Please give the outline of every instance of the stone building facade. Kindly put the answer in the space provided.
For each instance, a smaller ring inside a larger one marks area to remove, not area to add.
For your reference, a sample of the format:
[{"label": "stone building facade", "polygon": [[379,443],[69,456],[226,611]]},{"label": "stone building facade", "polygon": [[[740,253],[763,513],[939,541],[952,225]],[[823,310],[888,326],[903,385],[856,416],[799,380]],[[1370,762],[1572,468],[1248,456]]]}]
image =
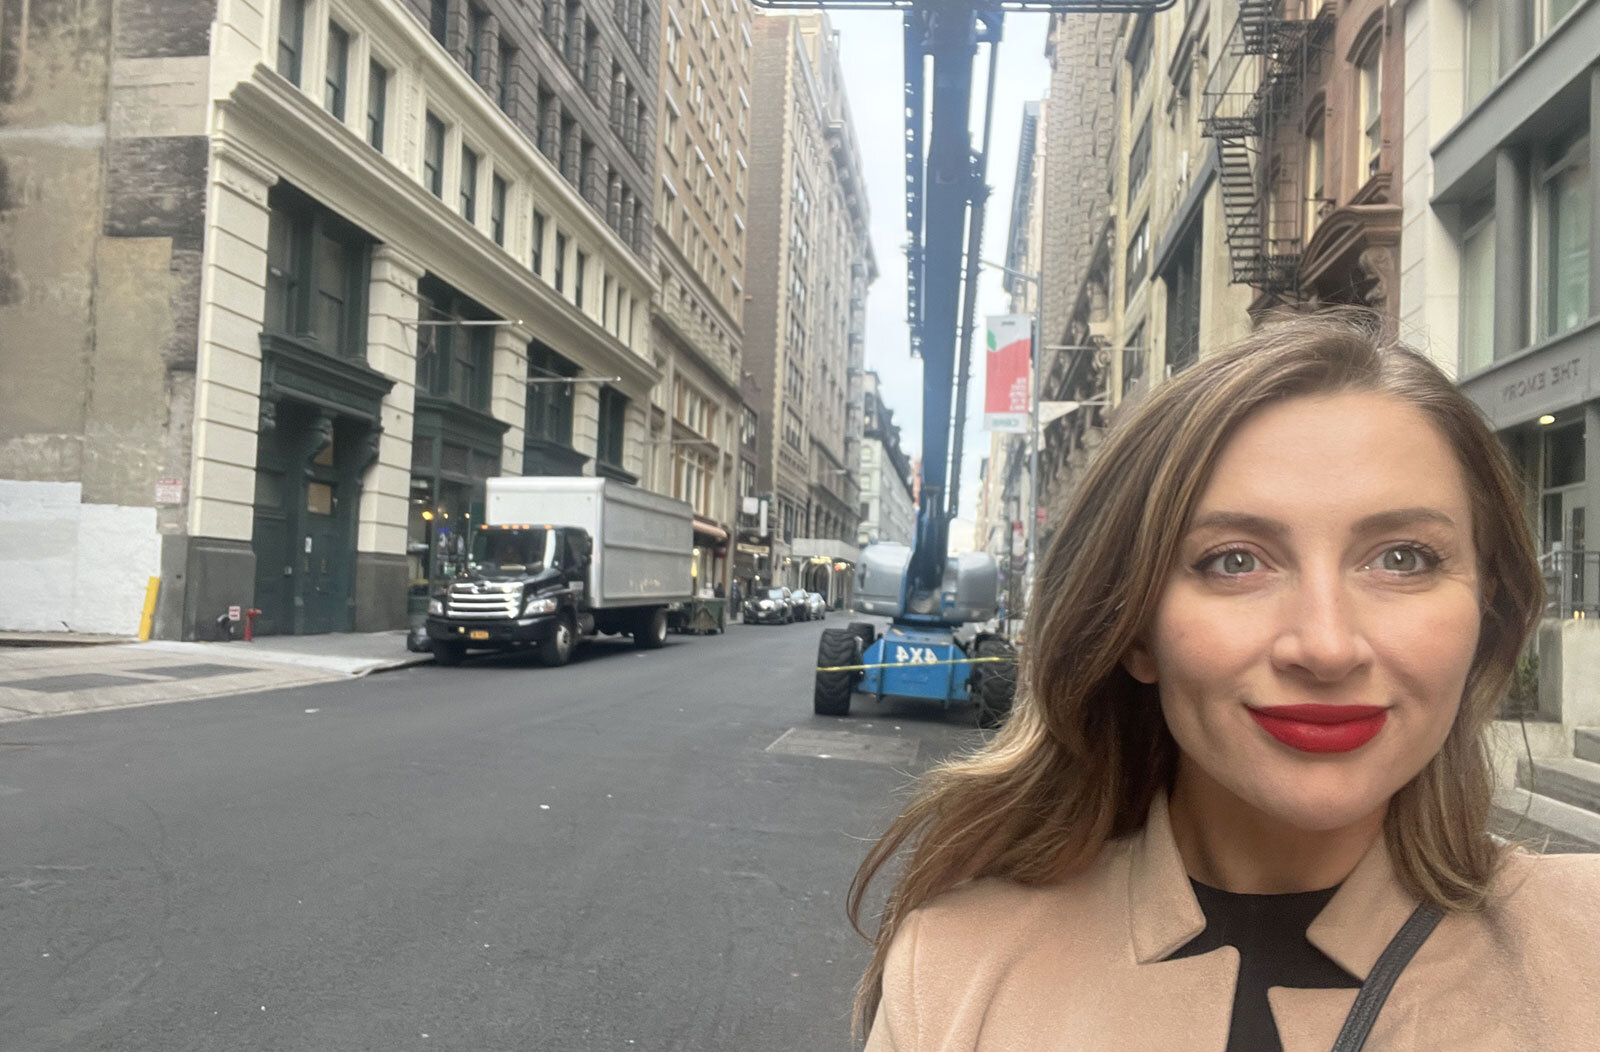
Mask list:
[{"label": "stone building facade", "polygon": [[858,544],[895,543],[910,546],[915,528],[915,507],[912,501],[910,460],[900,445],[900,427],[893,422],[893,410],[883,402],[879,376],[868,370],[864,376],[863,405],[866,424],[861,452],[861,505]]},{"label": "stone building facade", "polygon": [[727,0],[714,6],[702,0],[664,0],[661,45],[658,170],[655,236],[659,290],[652,327],[652,354],[664,377],[657,389],[651,425],[651,486],[693,504],[696,514],[695,576],[705,587],[728,586],[733,571],[739,495],[743,323],[750,184],[751,74],[754,57],[750,5],[744,0]]},{"label": "stone building facade", "polygon": [[[156,636],[209,639],[225,628],[228,607],[257,608],[264,632],[399,628],[425,604],[429,582],[461,561],[471,523],[483,520],[482,480],[493,474],[597,472],[634,480],[645,469],[646,406],[660,375],[648,355],[654,127],[656,12],[650,2],[565,4],[557,21],[532,22],[527,8],[446,0],[416,7],[377,0],[279,0],[138,8],[109,0],[80,8],[71,25],[7,38],[3,122],[18,135],[5,153],[7,207],[0,225],[0,330],[38,353],[0,355],[0,474],[7,531],[51,537],[50,559],[5,556],[7,572],[40,601],[0,607],[4,627],[137,630],[145,579],[159,578]],[[46,376],[42,361],[76,362],[66,375]]]},{"label": "stone building facade", "polygon": [[867,288],[876,276],[860,162],[837,56],[837,40],[824,15],[762,15],[755,19],[754,125],[750,149],[763,162],[752,171],[748,311],[745,329],[746,364],[764,393],[758,484],[771,499],[774,580],[825,593],[837,603],[847,591],[854,567],[859,516],[858,477],[862,420],[860,393]]}]

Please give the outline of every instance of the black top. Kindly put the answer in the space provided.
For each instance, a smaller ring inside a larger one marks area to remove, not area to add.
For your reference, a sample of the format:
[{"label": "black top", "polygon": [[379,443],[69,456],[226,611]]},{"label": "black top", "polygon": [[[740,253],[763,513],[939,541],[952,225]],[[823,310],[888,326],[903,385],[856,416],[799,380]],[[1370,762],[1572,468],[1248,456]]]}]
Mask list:
[{"label": "black top", "polygon": [[1318,949],[1305,937],[1308,928],[1339,888],[1292,894],[1236,894],[1213,888],[1190,879],[1207,924],[1206,929],[1173,955],[1174,959],[1201,955],[1226,945],[1235,947],[1240,952],[1240,967],[1226,1052],[1283,1052],[1266,993],[1270,987],[1324,989],[1360,987],[1361,983]]}]

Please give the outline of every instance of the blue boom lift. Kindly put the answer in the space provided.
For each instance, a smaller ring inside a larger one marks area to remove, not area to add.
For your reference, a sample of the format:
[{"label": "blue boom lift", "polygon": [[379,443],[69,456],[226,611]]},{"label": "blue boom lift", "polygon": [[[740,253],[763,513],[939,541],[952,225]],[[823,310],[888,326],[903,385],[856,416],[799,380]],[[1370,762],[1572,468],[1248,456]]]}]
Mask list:
[{"label": "blue boom lift", "polygon": [[[921,486],[913,546],[878,544],[864,550],[857,570],[854,609],[893,619],[881,638],[870,622],[822,632],[814,692],[814,711],[826,715],[847,716],[853,692],[933,700],[946,707],[972,699],[980,724],[993,725],[1009,710],[1015,679],[1015,648],[1005,636],[982,632],[965,642],[956,637],[961,625],[990,620],[996,615],[997,564],[986,552],[948,556],[948,527],[956,513],[969,358],[975,318],[986,185],[986,165],[999,45],[1005,11],[1150,12],[1170,6],[1173,0],[840,0],[754,0],[763,7],[898,10],[903,14],[905,59],[907,274],[911,353],[924,362]],[[974,62],[979,44],[990,48],[981,149],[974,150],[970,128]]]}]

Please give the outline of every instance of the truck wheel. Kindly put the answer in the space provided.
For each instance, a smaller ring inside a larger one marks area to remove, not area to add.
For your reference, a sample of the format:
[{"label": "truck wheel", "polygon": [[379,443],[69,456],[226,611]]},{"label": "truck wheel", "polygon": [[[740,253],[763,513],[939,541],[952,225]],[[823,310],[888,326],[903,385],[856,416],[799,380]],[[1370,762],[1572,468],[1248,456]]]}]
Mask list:
[{"label": "truck wheel", "polygon": [[877,635],[875,626],[866,622],[850,622],[847,629],[860,639],[863,652],[876,641]]},{"label": "truck wheel", "polygon": [[459,644],[435,642],[432,647],[435,663],[442,666],[451,667],[459,665],[465,656],[465,647]]},{"label": "truck wheel", "polygon": [[[849,671],[818,671],[815,678],[814,697],[814,711],[817,715],[840,716],[848,715],[856,675]],[[819,644],[817,666],[821,669],[859,664],[859,638],[848,630],[824,629]]]},{"label": "truck wheel", "polygon": [[656,608],[642,615],[633,633],[635,644],[639,649],[658,649],[664,645],[667,635],[667,615],[664,608]]},{"label": "truck wheel", "polygon": [[986,637],[978,641],[975,656],[1010,659],[981,664],[975,667],[973,699],[976,707],[976,719],[979,727],[990,728],[998,726],[1010,712],[1014,696],[1017,670],[1015,649],[1009,641],[998,637]]},{"label": "truck wheel", "polygon": [[541,643],[539,653],[541,663],[548,667],[561,667],[569,662],[576,643],[576,635],[570,616],[564,615],[558,618],[550,636]]}]

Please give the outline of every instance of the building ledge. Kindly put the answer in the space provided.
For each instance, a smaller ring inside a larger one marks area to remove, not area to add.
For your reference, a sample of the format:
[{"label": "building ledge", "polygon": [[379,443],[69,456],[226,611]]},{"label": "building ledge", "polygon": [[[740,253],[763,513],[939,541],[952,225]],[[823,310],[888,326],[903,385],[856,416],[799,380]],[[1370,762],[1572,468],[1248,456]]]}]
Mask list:
[{"label": "building ledge", "polygon": [[1463,200],[1483,191],[1492,178],[1493,154],[1499,147],[1529,140],[1540,141],[1586,109],[1592,68],[1600,61],[1600,2],[1581,5],[1527,52],[1496,85],[1430,148],[1434,163],[1434,205]]},{"label": "building ledge", "polygon": [[1500,431],[1584,402],[1597,397],[1596,383],[1600,375],[1600,316],[1584,324],[1493,363],[1460,380],[1459,386],[1488,416],[1493,426]]}]

